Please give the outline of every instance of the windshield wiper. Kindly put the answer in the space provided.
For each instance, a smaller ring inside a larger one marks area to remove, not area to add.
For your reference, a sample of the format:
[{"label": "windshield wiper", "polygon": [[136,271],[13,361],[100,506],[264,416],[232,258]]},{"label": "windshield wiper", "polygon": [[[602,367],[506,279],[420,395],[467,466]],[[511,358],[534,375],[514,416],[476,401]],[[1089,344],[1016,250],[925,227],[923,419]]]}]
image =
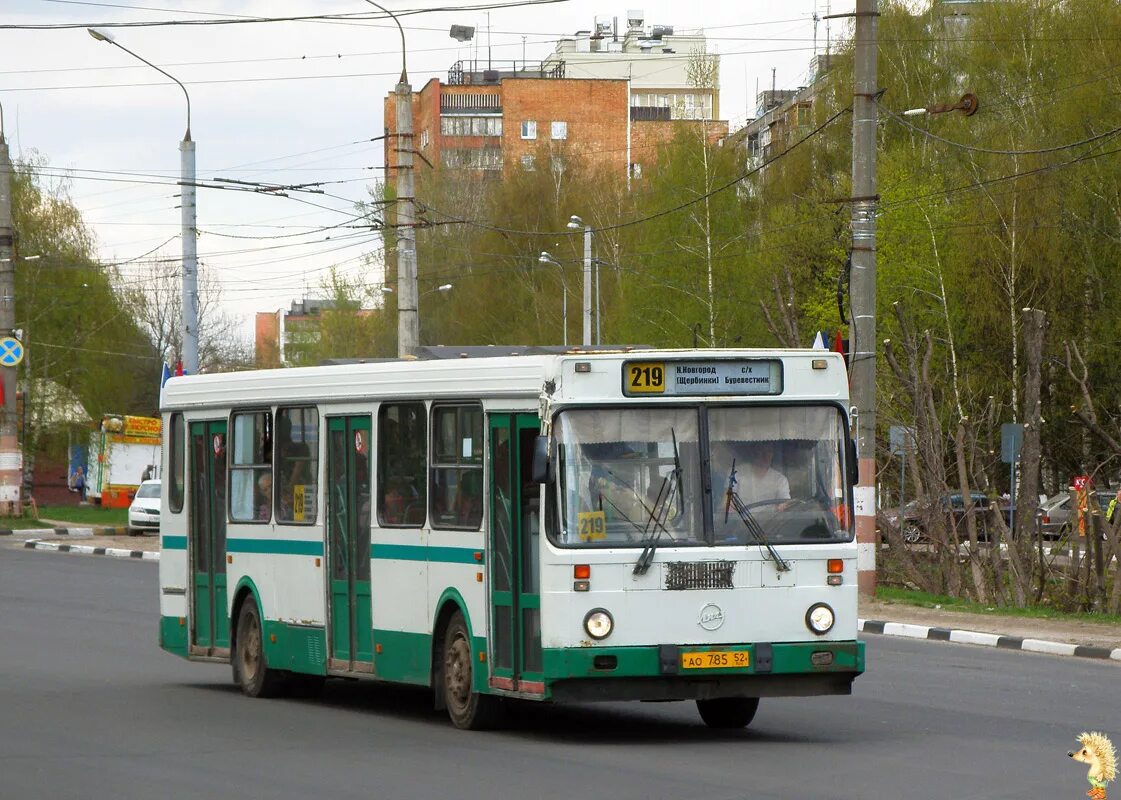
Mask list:
[{"label": "windshield wiper", "polygon": [[724,522],[727,523],[730,509],[734,508],[749,532],[758,544],[765,548],[770,558],[775,562],[777,572],[790,571],[790,566],[778,553],[768,540],[762,528],[751,512],[734,491],[737,481],[736,476],[735,459],[733,459],[726,493],[725,516]]},{"label": "windshield wiper", "polygon": [[649,510],[646,525],[646,531],[653,529],[633,569],[633,575],[642,575],[647,572],[654,556],[661,533],[665,531],[665,520],[674,501],[678,501],[678,513],[683,514],[684,510],[679,493],[682,472],[675,430],[671,428],[674,457],[674,467],[670,475],[664,477],[653,507]]}]

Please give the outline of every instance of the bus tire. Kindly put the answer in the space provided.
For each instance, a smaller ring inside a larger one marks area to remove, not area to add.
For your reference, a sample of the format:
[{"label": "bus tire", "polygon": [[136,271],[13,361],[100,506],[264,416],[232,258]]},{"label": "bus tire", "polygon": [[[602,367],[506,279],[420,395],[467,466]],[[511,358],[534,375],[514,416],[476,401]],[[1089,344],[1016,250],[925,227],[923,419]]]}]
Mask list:
[{"label": "bus tire", "polygon": [[449,621],[445,633],[441,667],[442,687],[445,705],[452,723],[458,728],[468,730],[480,730],[493,727],[499,716],[498,697],[476,693],[473,688],[473,667],[471,641],[462,612],[456,611]]},{"label": "bus tire", "polygon": [[236,682],[247,697],[274,697],[280,690],[284,677],[275,670],[268,668],[263,647],[263,632],[259,612],[253,599],[249,596],[241,605],[238,617],[236,632],[236,645],[233,657],[233,669]]},{"label": "bus tire", "polygon": [[759,698],[716,698],[718,699],[696,700],[698,711],[703,721],[709,728],[718,729],[738,729],[746,727],[751,723],[757,711],[759,704]]}]

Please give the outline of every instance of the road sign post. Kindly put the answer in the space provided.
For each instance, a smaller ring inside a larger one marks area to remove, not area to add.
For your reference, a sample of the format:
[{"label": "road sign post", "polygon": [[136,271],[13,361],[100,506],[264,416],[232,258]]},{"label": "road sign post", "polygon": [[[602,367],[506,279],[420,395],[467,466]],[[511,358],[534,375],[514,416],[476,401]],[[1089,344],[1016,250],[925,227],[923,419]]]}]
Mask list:
[{"label": "road sign post", "polygon": [[1016,465],[1019,459],[1023,443],[1024,425],[1015,423],[1007,423],[1001,425],[1001,454],[1002,462],[1010,465],[1010,491],[1009,528],[1010,536],[1014,537],[1015,531],[1016,485]]}]

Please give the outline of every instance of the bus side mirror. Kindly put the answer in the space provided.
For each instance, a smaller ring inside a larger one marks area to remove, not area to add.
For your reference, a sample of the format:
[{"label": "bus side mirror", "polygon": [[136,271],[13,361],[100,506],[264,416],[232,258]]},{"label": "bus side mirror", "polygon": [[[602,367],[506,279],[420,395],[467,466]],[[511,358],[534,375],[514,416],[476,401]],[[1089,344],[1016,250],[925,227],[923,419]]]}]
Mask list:
[{"label": "bus side mirror", "polygon": [[531,477],[534,482],[540,484],[551,484],[554,480],[554,474],[553,463],[550,457],[550,437],[543,435],[539,435],[535,438],[532,462],[532,473]]},{"label": "bus side mirror", "polygon": [[856,444],[854,440],[850,438],[847,442],[847,471],[850,484],[855,486],[859,480],[859,464]]}]

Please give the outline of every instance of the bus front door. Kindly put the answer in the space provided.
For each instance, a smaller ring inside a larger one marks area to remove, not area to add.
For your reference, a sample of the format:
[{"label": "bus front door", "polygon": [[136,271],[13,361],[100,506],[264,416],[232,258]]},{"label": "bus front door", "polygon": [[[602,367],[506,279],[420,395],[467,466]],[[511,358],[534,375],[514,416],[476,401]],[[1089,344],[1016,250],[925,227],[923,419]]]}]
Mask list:
[{"label": "bus front door", "polygon": [[492,687],[532,695],[544,694],[541,642],[539,567],[541,516],[538,507],[539,487],[530,480],[533,446],[540,427],[537,416],[530,414],[494,414],[489,416],[490,454],[489,476],[490,510],[488,552],[487,560],[491,593],[490,656]]},{"label": "bus front door", "polygon": [[226,575],[226,420],[192,422],[191,427],[190,463],[188,468],[191,484],[189,531],[189,545],[192,561],[191,654],[218,657],[228,655],[229,639]]},{"label": "bus front door", "polygon": [[330,670],[373,672],[372,615],[370,566],[371,506],[370,465],[371,421],[369,416],[328,417],[327,464],[327,553],[329,565]]}]

